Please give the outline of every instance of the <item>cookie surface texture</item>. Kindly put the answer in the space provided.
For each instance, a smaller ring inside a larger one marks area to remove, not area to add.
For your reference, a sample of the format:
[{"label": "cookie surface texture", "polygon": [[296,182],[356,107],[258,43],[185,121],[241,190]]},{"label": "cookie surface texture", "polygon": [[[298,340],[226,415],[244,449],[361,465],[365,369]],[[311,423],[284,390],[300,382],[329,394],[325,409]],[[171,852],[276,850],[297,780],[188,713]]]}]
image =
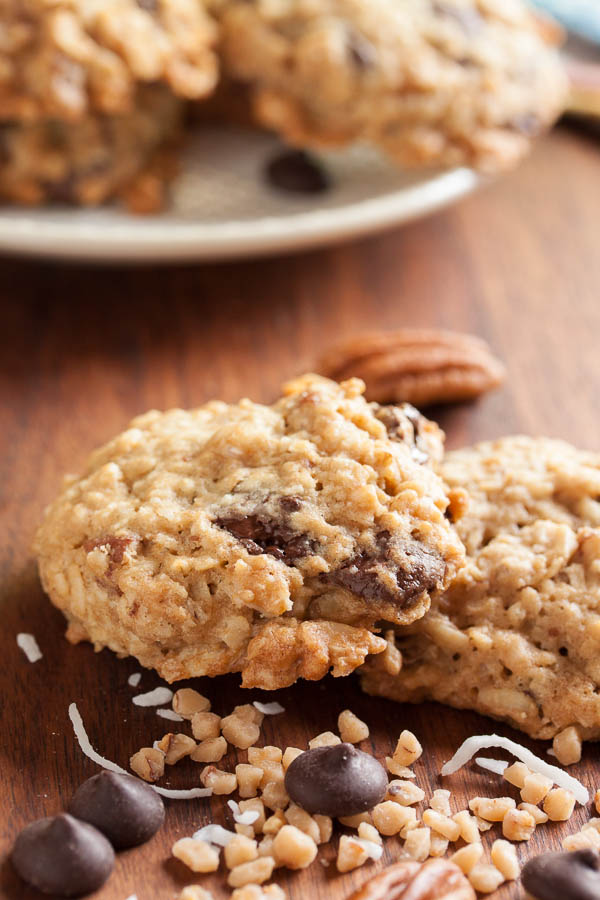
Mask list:
[{"label": "cookie surface texture", "polygon": [[402,672],[393,678],[376,664],[368,665],[362,681],[366,690],[402,701],[435,700],[502,719],[532,736],[547,739],[574,724],[584,739],[600,739],[600,454],[577,450],[566,443],[545,438],[512,437],[447,454],[440,470],[450,488],[465,487],[469,496],[468,510],[456,527],[467,549],[467,563],[448,590],[434,601],[426,618],[407,629],[398,629],[397,642],[403,657]]},{"label": "cookie surface texture", "polygon": [[305,376],[285,386],[283,397],[270,407],[243,400],[235,406],[216,401],[191,411],[150,412],[134,420],[126,431],[91,455],[82,476],[70,479],[47,513],[36,540],[42,582],[51,599],[69,620],[68,637],[133,656],[168,680],[241,671],[244,685],[277,688],[300,678],[319,679],[330,669],[343,676],[362,663],[367,654],[384,650],[385,642],[371,632],[381,619],[404,624],[423,616],[435,594],[446,586],[464,560],[464,549],[445,515],[449,500],[444,485],[427,460],[441,455],[442,433],[410,406],[382,407],[363,400],[364,383],[354,379],[340,385],[317,376]]},{"label": "cookie surface texture", "polygon": [[520,0],[292,0],[280,4],[263,0],[212,0],[222,28],[221,49],[225,73],[251,86],[258,120],[299,146],[328,147],[363,139],[375,144],[404,166],[468,164],[491,173],[511,167],[528,151],[532,139],[552,124],[566,103],[567,82],[555,48],[547,45],[531,10]]}]

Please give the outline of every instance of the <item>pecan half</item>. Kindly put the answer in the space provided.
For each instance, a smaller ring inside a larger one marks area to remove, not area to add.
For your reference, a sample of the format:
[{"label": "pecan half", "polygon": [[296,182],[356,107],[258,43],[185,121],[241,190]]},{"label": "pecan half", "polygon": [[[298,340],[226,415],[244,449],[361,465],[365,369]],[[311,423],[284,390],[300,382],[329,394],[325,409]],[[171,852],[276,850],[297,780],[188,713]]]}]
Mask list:
[{"label": "pecan half", "polygon": [[475,892],[459,868],[452,862],[442,859],[430,859],[422,864],[412,861],[402,861],[389,867],[370,880],[348,898],[348,900],[476,900]]},{"label": "pecan half", "polygon": [[365,381],[367,399],[383,403],[406,401],[418,407],[470,399],[496,387],[504,380],[505,368],[492,353],[487,343],[478,337],[456,332],[422,329],[403,329],[387,333],[379,332],[350,339],[336,347],[319,362],[317,371],[339,382],[356,375]]}]

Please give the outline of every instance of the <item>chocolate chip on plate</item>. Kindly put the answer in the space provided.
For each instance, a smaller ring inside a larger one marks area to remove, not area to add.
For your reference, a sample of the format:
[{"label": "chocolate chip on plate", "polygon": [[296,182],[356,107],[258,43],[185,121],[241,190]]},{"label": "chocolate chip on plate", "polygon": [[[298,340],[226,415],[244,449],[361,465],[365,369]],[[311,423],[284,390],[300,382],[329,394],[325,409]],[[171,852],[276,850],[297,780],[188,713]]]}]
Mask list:
[{"label": "chocolate chip on plate", "polygon": [[302,753],[290,764],[285,777],[285,787],[291,799],[309,813],[326,815],[336,818],[355,815],[369,810],[382,800],[386,793],[388,782],[386,771],[374,757],[357,749],[349,743],[342,743],[338,745],[315,748]]},{"label": "chocolate chip on plate", "polygon": [[141,844],[148,840],[158,831],[164,820],[164,805],[162,799],[150,786],[131,776],[107,771],[103,771],[88,779],[78,789],[71,800],[69,811],[72,815],[94,826],[104,834],[116,849],[123,849]]},{"label": "chocolate chip on plate", "polygon": [[600,896],[600,854],[594,849],[584,849],[580,851],[545,854],[534,858],[527,862],[522,871],[522,884],[530,895],[537,900],[598,900]]},{"label": "chocolate chip on plate", "polygon": [[271,185],[286,192],[308,194],[320,193],[329,189],[331,183],[328,174],[319,164],[304,151],[300,150],[291,150],[279,154],[268,162],[265,169],[266,178]]},{"label": "chocolate chip on plate", "polygon": [[114,852],[110,843],[96,828],[67,814],[63,813],[56,816],[35,821],[24,828],[17,837],[12,853],[12,862],[20,876],[28,883],[44,893],[72,897],[92,892],[100,887],[109,877],[114,865]]}]

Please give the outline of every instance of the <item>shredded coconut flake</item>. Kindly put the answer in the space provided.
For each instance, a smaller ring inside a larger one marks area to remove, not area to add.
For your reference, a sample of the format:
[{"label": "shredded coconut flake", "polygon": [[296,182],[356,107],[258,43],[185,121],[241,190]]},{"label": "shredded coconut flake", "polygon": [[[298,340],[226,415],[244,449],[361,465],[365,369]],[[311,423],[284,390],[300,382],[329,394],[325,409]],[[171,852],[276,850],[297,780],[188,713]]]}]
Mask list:
[{"label": "shredded coconut flake", "polygon": [[254,701],[253,704],[257,710],[265,715],[276,715],[285,712],[285,708],[278,702],[262,703],[259,701]]},{"label": "shredded coconut flake", "polygon": [[[141,680],[141,673],[137,672],[130,675],[128,679],[128,685],[132,687],[137,687]],[[130,898],[127,899],[130,900]]]},{"label": "shredded coconut flake", "polygon": [[157,709],[156,713],[159,717],[173,721],[178,722],[184,721],[184,718],[173,710],[167,708],[165,709]]},{"label": "shredded coconut flake", "polygon": [[233,800],[228,800],[228,806],[232,811],[234,820],[237,824],[246,825],[252,825],[259,817],[258,811],[254,810],[249,810],[242,812],[238,803]]},{"label": "shredded coconut flake", "polygon": [[170,799],[181,800],[211,797],[213,792],[211,788],[174,789],[168,789],[152,785],[152,789],[163,797]]},{"label": "shredded coconut flake", "polygon": [[[121,774],[130,774],[115,763],[103,757],[95,751],[90,742],[76,704],[74,702],[69,705],[68,712],[77,739],[82,752],[97,764],[106,769]],[[177,790],[172,790],[152,785],[152,789],[162,796],[172,799],[189,799],[212,796],[212,788],[197,788]]]},{"label": "shredded coconut flake", "polygon": [[200,840],[215,845],[223,847],[228,845],[237,835],[236,833],[228,830],[217,824],[209,824],[196,831],[193,835],[193,840]]},{"label": "shredded coconut flake", "polygon": [[374,860],[379,860],[383,853],[383,846],[372,841],[363,838],[353,837],[352,840],[361,846],[367,854],[368,857]]},{"label": "shredded coconut flake", "polygon": [[34,663],[41,659],[43,656],[36,639],[33,634],[23,633],[18,633],[16,640],[18,645],[25,655],[30,663]]},{"label": "shredded coconut flake", "polygon": [[83,753],[100,766],[110,771],[121,774],[129,774],[115,763],[105,758],[95,751],[90,742],[81,717],[76,704],[74,702],[69,705],[68,712],[77,739]]},{"label": "shredded coconut flake", "polygon": [[441,770],[443,776],[452,774],[464,766],[477,751],[494,747],[500,748],[505,750],[527,765],[532,771],[549,778],[557,785],[572,792],[576,800],[581,804],[589,803],[589,793],[583,784],[563,770],[546,762],[521,745],[509,739],[495,735],[477,735],[466,739],[449,761],[445,763]]},{"label": "shredded coconut flake", "polygon": [[149,692],[135,696],[131,699],[135,705],[143,707],[157,706],[161,706],[167,703],[170,703],[173,697],[173,692],[168,688],[160,686]]},{"label": "shredded coconut flake", "polygon": [[550,756],[556,758],[556,754],[553,749],[554,748],[550,748],[545,752]]},{"label": "shredded coconut flake", "polygon": [[475,758],[476,764],[482,768],[502,776],[508,766],[508,762],[499,760],[480,757]]},{"label": "shredded coconut flake", "polygon": [[138,900],[137,896],[136,894],[132,894],[126,899],[129,900]]}]

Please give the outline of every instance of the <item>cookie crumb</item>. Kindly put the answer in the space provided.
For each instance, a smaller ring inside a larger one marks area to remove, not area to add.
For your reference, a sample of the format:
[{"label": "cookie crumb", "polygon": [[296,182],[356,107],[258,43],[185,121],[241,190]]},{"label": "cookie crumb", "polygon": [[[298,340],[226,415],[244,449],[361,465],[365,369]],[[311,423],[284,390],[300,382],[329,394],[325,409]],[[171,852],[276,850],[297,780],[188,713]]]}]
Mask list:
[{"label": "cookie crumb", "polygon": [[191,871],[199,873],[208,873],[217,871],[219,864],[219,853],[213,846],[203,841],[192,838],[182,838],[176,842],[172,847],[172,855],[186,865]]},{"label": "cookie crumb", "polygon": [[450,856],[450,861],[455,863],[461,870],[464,874],[468,875],[469,873],[480,860],[483,854],[483,847],[481,843],[474,842],[459,849]]},{"label": "cookie crumb", "polygon": [[505,880],[516,880],[519,876],[520,872],[520,868],[517,855],[516,847],[507,841],[499,839],[493,842],[491,849],[491,859],[496,868],[501,872]]},{"label": "cookie crumb", "polygon": [[512,841],[529,841],[535,830],[536,824],[533,816],[525,810],[509,809],[502,821],[502,832],[504,837]]},{"label": "cookie crumb", "polygon": [[191,720],[195,713],[210,711],[211,705],[209,700],[198,692],[189,688],[182,688],[175,693],[172,699],[172,704],[173,710],[187,720]]},{"label": "cookie crumb", "polygon": [[207,788],[211,788],[214,794],[219,795],[226,795],[234,792],[237,786],[237,779],[235,774],[226,772],[218,769],[213,765],[209,765],[204,768],[200,776],[201,783]]},{"label": "cookie crumb", "polygon": [[369,737],[369,727],[350,710],[346,708],[338,717],[338,728],[340,735],[341,741],[354,744],[361,742]]},{"label": "cookie crumb", "polygon": [[394,762],[402,766],[409,766],[419,759],[423,752],[423,748],[414,734],[408,730],[404,730],[399,737],[393,756]]},{"label": "cookie crumb", "polygon": [[130,759],[130,767],[133,772],[145,781],[153,783],[157,781],[164,775],[165,761],[165,753],[158,749],[147,747],[139,749]]},{"label": "cookie crumb", "polygon": [[200,742],[198,745],[194,744],[194,748],[190,753],[190,757],[193,761],[209,763],[219,762],[224,757],[227,752],[227,741],[221,736],[214,738],[209,738]]},{"label": "cookie crumb", "polygon": [[582,751],[582,743],[579,731],[576,726],[569,726],[554,737],[552,747],[555,756],[560,763],[565,766],[569,766],[577,763],[581,761]]},{"label": "cookie crumb", "polygon": [[504,877],[500,871],[493,865],[481,863],[477,863],[470,871],[467,876],[472,886],[477,892],[484,893],[491,893],[497,889],[504,881]]},{"label": "cookie crumb", "polygon": [[544,811],[552,821],[565,821],[569,819],[573,812],[575,804],[575,798],[571,792],[560,787],[552,790],[548,793],[544,801],[543,806]]},{"label": "cookie crumb", "polygon": [[278,831],[273,844],[274,856],[277,863],[291,869],[298,869],[305,868],[311,864],[317,855],[318,849],[316,844],[311,837],[292,825],[286,824]]}]

